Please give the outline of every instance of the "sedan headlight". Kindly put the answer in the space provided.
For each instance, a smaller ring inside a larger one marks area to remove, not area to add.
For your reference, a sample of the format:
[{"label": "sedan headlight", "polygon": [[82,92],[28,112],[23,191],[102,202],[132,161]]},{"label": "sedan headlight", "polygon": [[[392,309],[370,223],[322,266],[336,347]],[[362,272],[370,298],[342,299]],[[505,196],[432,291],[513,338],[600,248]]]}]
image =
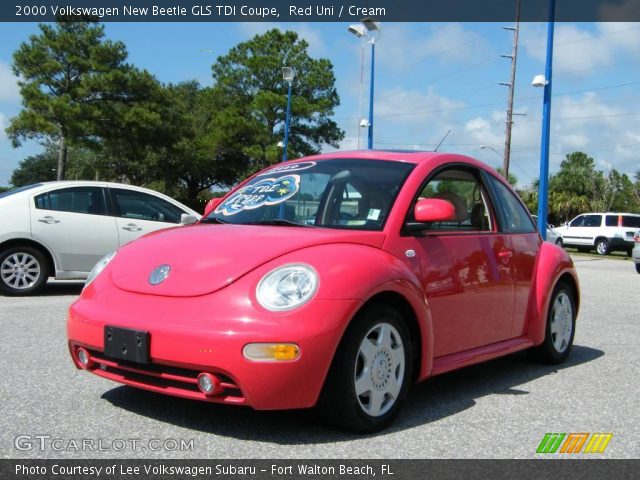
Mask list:
[{"label": "sedan headlight", "polygon": [[318,276],[316,272],[311,266],[302,264],[294,264],[280,267],[266,274],[258,284],[256,292],[257,299],[261,306],[272,311],[283,311],[293,309],[302,305],[311,299],[315,293],[318,287]]},{"label": "sedan headlight", "polygon": [[85,287],[89,285],[104,269],[108,264],[116,255],[117,251],[108,254],[101,258],[92,269],[89,274],[85,283]]}]

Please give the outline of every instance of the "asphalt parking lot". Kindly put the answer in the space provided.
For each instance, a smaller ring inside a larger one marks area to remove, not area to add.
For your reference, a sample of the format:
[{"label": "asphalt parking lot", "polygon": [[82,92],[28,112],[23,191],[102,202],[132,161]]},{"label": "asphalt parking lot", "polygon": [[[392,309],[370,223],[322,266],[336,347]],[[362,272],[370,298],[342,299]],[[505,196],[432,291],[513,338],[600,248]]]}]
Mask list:
[{"label": "asphalt parking lot", "polygon": [[[336,431],[327,426],[310,411],[278,412],[258,412],[247,408],[212,405],[166,397],[116,384],[74,369],[66,346],[65,323],[66,309],[80,292],[81,283],[51,282],[43,295],[29,298],[0,297],[2,388],[0,392],[0,455],[4,458],[125,458],[457,458],[532,458],[545,432],[613,432],[613,437],[605,453],[597,458],[638,458],[640,454],[640,358],[640,318],[638,314],[640,279],[629,259],[625,261],[575,256],[582,292],[582,302],[572,358],[559,368],[533,364],[522,353],[434,378],[415,387],[392,429],[372,436],[359,436]],[[81,451],[81,439],[93,440],[93,450]],[[185,441],[187,451],[175,449],[175,443],[167,440]],[[21,436],[21,450],[17,449],[15,438]],[[150,450],[150,439],[159,439]],[[170,450],[154,450],[164,446]]]}]

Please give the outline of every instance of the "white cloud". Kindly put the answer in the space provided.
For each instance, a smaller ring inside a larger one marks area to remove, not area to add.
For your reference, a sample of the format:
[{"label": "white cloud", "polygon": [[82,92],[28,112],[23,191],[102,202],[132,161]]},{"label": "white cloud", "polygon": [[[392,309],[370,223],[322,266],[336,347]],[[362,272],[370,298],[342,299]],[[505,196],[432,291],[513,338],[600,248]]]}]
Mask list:
[{"label": "white cloud", "polygon": [[396,24],[391,23],[382,25],[382,34],[377,46],[376,55],[389,71],[399,70],[404,71],[415,65],[423,65],[428,63],[466,66],[483,59],[494,54],[485,39],[479,34],[466,28],[461,24],[457,23],[437,24],[425,26],[429,24]]},{"label": "white cloud", "polygon": [[[580,76],[587,75],[589,71],[623,61],[640,58],[640,25],[636,23],[597,23],[594,31],[574,24],[557,25],[555,29],[554,50],[554,71],[558,73],[569,73]],[[527,54],[544,63],[546,56],[546,26],[539,24],[523,24],[521,31],[522,45]]]},{"label": "white cloud", "polygon": [[9,65],[3,62],[0,62],[0,102],[19,102],[20,100],[19,88],[17,83],[18,79],[13,73]]},{"label": "white cloud", "polygon": [[0,114],[0,142],[4,141],[6,137],[5,129],[6,129],[8,125],[7,118],[1,111]]}]

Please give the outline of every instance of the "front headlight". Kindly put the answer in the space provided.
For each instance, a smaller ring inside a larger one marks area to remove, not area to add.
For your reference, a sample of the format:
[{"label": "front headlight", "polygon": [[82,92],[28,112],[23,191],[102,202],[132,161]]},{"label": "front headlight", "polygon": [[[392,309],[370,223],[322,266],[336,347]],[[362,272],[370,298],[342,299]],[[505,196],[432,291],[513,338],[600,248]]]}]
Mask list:
[{"label": "front headlight", "polygon": [[108,254],[101,258],[92,269],[89,274],[85,283],[85,287],[89,285],[104,269],[108,264],[116,255],[117,251]]},{"label": "front headlight", "polygon": [[272,311],[283,311],[292,309],[300,306],[310,300],[315,293],[318,287],[318,276],[315,270],[311,266],[302,264],[293,264],[280,267],[266,274],[258,284],[256,292],[257,299],[261,306]]}]

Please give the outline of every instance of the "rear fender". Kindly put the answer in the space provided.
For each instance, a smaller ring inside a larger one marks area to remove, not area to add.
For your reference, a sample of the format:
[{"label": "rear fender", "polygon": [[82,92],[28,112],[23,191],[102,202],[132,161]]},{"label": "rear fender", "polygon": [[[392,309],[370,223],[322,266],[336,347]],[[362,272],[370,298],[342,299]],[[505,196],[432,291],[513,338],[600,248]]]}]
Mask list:
[{"label": "rear fender", "polygon": [[576,309],[579,305],[579,287],[578,278],[570,256],[561,248],[547,242],[542,242],[536,265],[535,274],[532,285],[528,311],[528,323],[527,335],[535,345],[541,344],[545,339],[547,316],[552,293],[559,279],[565,275],[569,275],[575,284],[576,294]]}]

